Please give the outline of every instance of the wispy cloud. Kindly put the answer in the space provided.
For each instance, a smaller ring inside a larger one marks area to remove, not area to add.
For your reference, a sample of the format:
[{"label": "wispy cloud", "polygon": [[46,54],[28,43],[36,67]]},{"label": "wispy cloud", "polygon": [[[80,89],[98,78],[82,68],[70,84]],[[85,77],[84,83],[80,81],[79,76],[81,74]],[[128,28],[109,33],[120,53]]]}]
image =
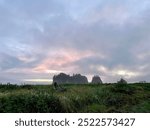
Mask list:
[{"label": "wispy cloud", "polygon": [[75,73],[81,73],[87,75],[90,80],[92,75],[99,74],[105,82],[115,82],[118,78],[123,77],[127,78],[131,82],[142,80],[150,81],[149,77],[150,73],[149,69],[150,65],[149,59],[150,53],[149,54],[150,43],[150,29],[149,25],[150,17],[150,4],[149,0],[129,0],[123,1],[115,0],[101,1],[97,0],[93,1],[89,0],[44,0],[28,0],[24,1],[16,0],[0,0],[0,44],[1,42],[0,51],[0,72],[1,70],[0,82],[25,82],[25,79],[31,80],[36,82],[39,79],[52,79],[53,75],[61,72],[65,72],[70,74]]}]

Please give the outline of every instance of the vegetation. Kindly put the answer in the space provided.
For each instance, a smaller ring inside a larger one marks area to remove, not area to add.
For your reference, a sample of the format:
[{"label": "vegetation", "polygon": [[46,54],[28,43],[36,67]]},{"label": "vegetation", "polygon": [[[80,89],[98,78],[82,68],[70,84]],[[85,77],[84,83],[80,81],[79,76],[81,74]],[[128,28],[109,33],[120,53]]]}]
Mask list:
[{"label": "vegetation", "polygon": [[133,84],[121,83],[117,83],[115,84],[103,84],[73,85],[69,84],[65,85],[64,84],[66,91],[61,92],[54,90],[51,85],[14,85],[10,84],[4,85],[0,84],[0,112],[3,113],[9,113],[7,112],[14,113],[38,113],[45,112],[43,113],[74,112],[88,112],[93,113],[97,112],[101,113],[106,112],[112,113],[113,112],[117,112],[121,113],[128,112],[128,113],[135,112],[139,113],[144,112],[150,112],[150,83],[137,83]]}]

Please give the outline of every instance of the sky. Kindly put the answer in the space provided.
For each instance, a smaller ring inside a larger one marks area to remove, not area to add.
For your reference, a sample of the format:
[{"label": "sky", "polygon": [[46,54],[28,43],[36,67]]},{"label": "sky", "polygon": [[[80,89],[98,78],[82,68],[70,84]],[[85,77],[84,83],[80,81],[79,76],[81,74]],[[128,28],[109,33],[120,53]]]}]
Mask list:
[{"label": "sky", "polygon": [[134,82],[145,81],[150,82],[150,50],[150,0],[0,0],[0,83],[47,83],[52,81],[53,76],[62,72],[72,75],[78,73],[87,76],[90,82],[93,75],[99,75],[103,82],[117,82],[120,78],[124,78],[129,82]]}]

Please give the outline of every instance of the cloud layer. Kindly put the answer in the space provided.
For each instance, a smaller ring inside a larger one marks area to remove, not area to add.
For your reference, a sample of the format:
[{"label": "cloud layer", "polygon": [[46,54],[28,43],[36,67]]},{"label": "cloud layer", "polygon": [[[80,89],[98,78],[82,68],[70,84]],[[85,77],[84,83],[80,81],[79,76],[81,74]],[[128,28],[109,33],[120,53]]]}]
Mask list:
[{"label": "cloud layer", "polygon": [[47,81],[47,79],[52,79],[53,75],[61,72],[65,72],[70,74],[79,73],[86,75],[91,81],[91,76],[99,74],[104,82],[116,82],[120,77],[124,77],[130,82],[134,82],[143,80],[150,81],[150,69],[149,71],[150,63],[149,59],[150,55],[149,49],[150,47],[150,28],[149,24],[150,20],[150,4],[149,0],[128,0],[124,1],[114,0],[94,0],[96,1],[88,0],[65,0],[27,0],[23,1],[17,0],[0,0],[0,69],[0,82],[8,82],[19,83],[28,82]]}]

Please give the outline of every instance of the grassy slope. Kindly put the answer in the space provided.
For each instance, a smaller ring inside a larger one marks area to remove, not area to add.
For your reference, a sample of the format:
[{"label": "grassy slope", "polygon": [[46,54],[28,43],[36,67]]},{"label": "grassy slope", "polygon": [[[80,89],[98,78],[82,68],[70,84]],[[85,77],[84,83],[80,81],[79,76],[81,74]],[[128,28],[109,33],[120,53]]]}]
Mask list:
[{"label": "grassy slope", "polygon": [[127,85],[109,84],[105,84],[101,85],[65,85],[68,91],[64,92],[58,92],[53,90],[51,86],[45,85],[34,86],[26,85],[22,86],[12,85],[0,85],[0,112],[57,112],[110,112],[150,112],[150,84],[131,84]]}]

